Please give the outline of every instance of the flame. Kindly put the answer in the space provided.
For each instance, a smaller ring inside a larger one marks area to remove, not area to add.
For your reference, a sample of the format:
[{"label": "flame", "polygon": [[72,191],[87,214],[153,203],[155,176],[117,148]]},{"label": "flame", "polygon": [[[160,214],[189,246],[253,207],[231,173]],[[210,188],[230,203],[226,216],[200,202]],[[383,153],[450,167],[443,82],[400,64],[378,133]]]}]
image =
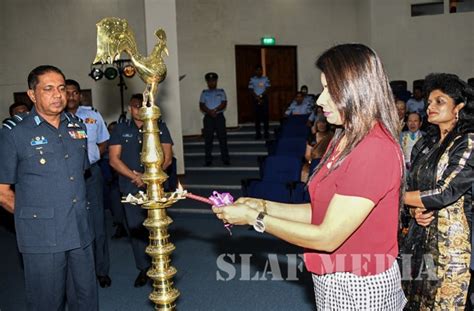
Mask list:
[{"label": "flame", "polygon": [[184,190],[180,182],[178,182],[178,186],[177,190],[180,192],[184,192],[182,191]]}]

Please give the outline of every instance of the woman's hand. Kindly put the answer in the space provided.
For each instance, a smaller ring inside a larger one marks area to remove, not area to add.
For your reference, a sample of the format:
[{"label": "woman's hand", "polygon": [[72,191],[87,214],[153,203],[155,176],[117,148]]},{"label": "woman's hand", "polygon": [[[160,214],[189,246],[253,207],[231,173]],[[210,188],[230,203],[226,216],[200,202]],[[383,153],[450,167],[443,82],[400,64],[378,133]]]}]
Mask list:
[{"label": "woman's hand", "polygon": [[225,223],[236,225],[253,225],[257,217],[259,212],[246,204],[238,203],[239,199],[238,201],[231,205],[220,207],[213,206],[212,209],[216,216],[220,219]]},{"label": "woman's hand", "polygon": [[258,199],[246,197],[241,197],[234,203],[238,204],[242,204],[246,205],[251,208],[259,212],[267,212],[266,209],[266,204],[264,200],[262,199]]},{"label": "woman's hand", "polygon": [[433,221],[434,217],[433,215],[434,213],[433,211],[426,213],[424,212],[428,211],[424,208],[421,208],[417,207],[419,208],[414,208],[413,215],[418,225],[420,225],[424,227],[427,227]]}]

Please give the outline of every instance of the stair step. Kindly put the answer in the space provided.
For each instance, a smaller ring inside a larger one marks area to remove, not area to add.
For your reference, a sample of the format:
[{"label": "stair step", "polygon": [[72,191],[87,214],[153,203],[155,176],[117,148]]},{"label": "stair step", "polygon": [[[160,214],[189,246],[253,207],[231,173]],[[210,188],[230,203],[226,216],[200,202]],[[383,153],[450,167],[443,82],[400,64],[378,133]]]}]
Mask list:
[{"label": "stair step", "polygon": [[[229,155],[232,156],[264,156],[268,155],[268,152],[266,152],[260,151],[262,152],[257,151],[255,152],[251,151],[245,152],[230,152]],[[201,157],[205,156],[205,153],[203,152],[189,152],[184,154],[185,157]],[[212,153],[212,156],[220,156],[220,153]]]},{"label": "stair step", "polygon": [[224,166],[222,167],[212,166],[210,167],[186,167],[186,171],[259,171],[259,167],[254,167],[234,166]]},{"label": "stair step", "polygon": [[180,178],[180,182],[184,185],[191,184],[220,184],[224,187],[226,185],[239,185],[242,179],[255,178],[261,177],[258,171],[235,171],[231,172],[227,171],[211,171],[207,170],[203,171],[190,171],[186,170],[186,174]]},{"label": "stair step", "polygon": [[188,184],[182,186],[186,188],[187,189],[209,189],[216,190],[220,189],[227,190],[239,190],[241,189],[241,185],[231,185],[213,184]]},{"label": "stair step", "polygon": [[[230,140],[226,143],[229,145],[265,145],[265,141],[259,140],[238,140],[232,141],[234,140]],[[204,141],[196,141],[192,142],[184,142],[182,143],[186,146],[204,146]],[[214,146],[215,145],[219,145],[219,142],[217,141],[213,141]]]}]

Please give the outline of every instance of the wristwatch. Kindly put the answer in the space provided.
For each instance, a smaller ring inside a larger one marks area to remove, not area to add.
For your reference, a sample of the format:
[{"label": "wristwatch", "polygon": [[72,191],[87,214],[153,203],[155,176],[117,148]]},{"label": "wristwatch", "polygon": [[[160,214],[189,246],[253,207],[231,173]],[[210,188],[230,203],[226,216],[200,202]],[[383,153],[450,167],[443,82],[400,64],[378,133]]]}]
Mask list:
[{"label": "wristwatch", "polygon": [[263,233],[265,230],[265,225],[263,221],[264,218],[267,214],[264,212],[260,212],[257,217],[254,225],[253,226],[254,230],[258,232]]}]

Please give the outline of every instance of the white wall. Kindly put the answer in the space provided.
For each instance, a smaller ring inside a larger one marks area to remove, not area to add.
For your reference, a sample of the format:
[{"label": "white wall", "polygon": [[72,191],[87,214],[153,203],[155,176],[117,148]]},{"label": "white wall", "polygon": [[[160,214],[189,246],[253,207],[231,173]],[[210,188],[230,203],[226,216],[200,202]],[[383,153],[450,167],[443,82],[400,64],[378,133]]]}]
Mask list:
[{"label": "white wall", "polygon": [[[206,86],[203,76],[206,72],[213,71],[219,73],[219,86],[225,89],[229,103],[226,114],[227,126],[237,126],[237,114],[234,46],[240,44],[260,44],[260,38],[266,35],[274,36],[278,45],[297,45],[298,61],[298,84],[308,84],[311,92],[318,92],[320,88],[319,74],[314,65],[317,56],[326,49],[336,43],[358,41],[366,38],[359,38],[363,32],[359,30],[357,0],[258,0],[177,0],[177,14],[180,75],[187,75],[180,83],[183,129],[183,135],[199,134],[202,127],[202,117],[198,105],[200,93]],[[368,28],[367,23],[362,26]]]},{"label": "white wall", "polygon": [[[102,113],[106,121],[116,120],[120,112],[120,96],[117,78],[111,81],[105,79],[95,82],[88,76],[90,65],[96,55],[96,23],[102,18],[112,16],[126,18],[129,22],[136,35],[137,42],[140,50],[145,51],[144,5],[142,1],[104,0],[89,0],[85,1],[65,0],[2,0],[0,7],[0,39],[2,44],[0,58],[0,117],[6,117],[8,113],[7,108],[13,101],[13,92],[19,92],[26,91],[27,87],[26,79],[32,68],[44,64],[50,64],[59,67],[67,77],[77,80],[83,89],[92,89],[94,106]],[[125,92],[125,106],[131,94],[137,92],[142,92],[143,84],[138,77],[126,80],[128,88]]]},{"label": "white wall", "polygon": [[412,0],[371,0],[372,19],[371,34],[371,45],[379,54],[384,62],[390,78],[394,80],[407,80],[410,90],[413,80],[423,78],[430,72],[446,72],[458,74],[463,80],[474,76],[474,12],[450,14],[447,5],[449,1],[445,0],[445,14],[438,15],[410,17],[410,4],[416,2]]},{"label": "white wall", "polygon": [[[319,75],[314,66],[315,59],[323,51],[335,43],[355,41],[363,42],[374,48],[381,56],[391,79],[404,79],[410,81],[420,78],[433,71],[455,72],[465,79],[474,76],[474,12],[415,17],[410,17],[410,5],[414,0],[180,0],[176,0],[179,75],[187,74],[179,84],[180,94],[170,94],[176,104],[181,100],[182,134],[187,135],[200,133],[202,116],[198,108],[198,100],[202,89],[206,87],[203,76],[207,71],[217,71],[220,76],[219,85],[225,89],[229,98],[229,105],[226,115],[229,126],[237,126],[237,113],[234,45],[239,44],[259,44],[263,35],[275,35],[278,44],[298,45],[298,84],[308,84],[311,92],[320,91]],[[118,80],[109,81],[105,79],[95,82],[87,76],[96,51],[96,34],[95,23],[103,17],[114,16],[126,18],[134,29],[140,51],[145,51],[145,0],[61,0],[1,0],[0,5],[0,39],[2,43],[0,50],[0,117],[7,116],[7,108],[13,101],[13,92],[26,90],[26,77],[30,70],[37,65],[48,63],[59,66],[68,77],[78,80],[83,88],[92,88],[94,105],[101,111],[108,122],[115,119],[120,111]],[[138,77],[126,81],[129,87],[125,95],[126,103],[131,94],[143,91],[143,84]],[[161,15],[159,9],[147,14],[147,22],[154,20],[160,26],[159,18],[168,23],[171,16]],[[177,110],[168,111],[164,104],[164,117],[168,123],[180,122]],[[174,0],[146,0],[147,6],[170,5]],[[176,82],[175,75],[172,82],[169,76],[162,86]],[[170,57],[170,66],[178,67]],[[179,134],[172,134],[176,142]],[[174,39],[168,34],[170,42]],[[173,119],[168,117],[173,112]]]},{"label": "white wall", "polygon": [[179,86],[178,51],[177,39],[176,16],[176,9],[175,0],[145,0],[145,23],[148,55],[150,53],[157,42],[155,31],[160,28],[164,29],[167,35],[167,47],[169,51],[169,56],[164,58],[167,66],[167,77],[159,86],[158,90],[157,103],[161,110],[163,120],[166,121],[168,127],[171,133],[174,143],[173,151],[177,160],[178,167],[177,170],[179,175],[184,173],[184,165],[182,134],[181,110]]}]

